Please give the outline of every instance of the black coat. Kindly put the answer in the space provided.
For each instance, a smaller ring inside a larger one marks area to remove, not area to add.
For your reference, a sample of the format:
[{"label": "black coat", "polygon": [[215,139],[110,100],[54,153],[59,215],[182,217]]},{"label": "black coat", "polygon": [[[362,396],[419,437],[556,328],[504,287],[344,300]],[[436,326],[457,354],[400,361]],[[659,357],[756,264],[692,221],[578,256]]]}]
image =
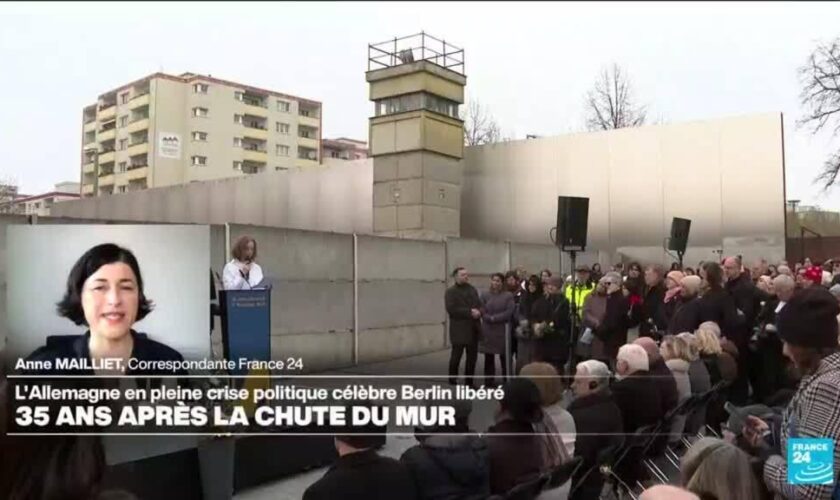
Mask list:
[{"label": "black coat", "polygon": [[628,316],[629,306],[629,302],[620,291],[607,295],[606,307],[604,318],[600,325],[592,333],[604,343],[605,356],[609,359],[615,359],[619,348],[627,342],[627,332],[629,320]]},{"label": "black coat", "polygon": [[[576,488],[582,476],[596,464],[600,453],[611,447],[622,443],[623,423],[621,413],[609,389],[605,389],[574,400],[567,409],[574,419],[576,429],[575,454],[583,459],[583,463],[574,477],[572,489]],[[597,469],[587,475],[581,487],[587,490],[599,490],[598,485],[603,484],[603,477]]]},{"label": "black coat", "polygon": [[679,398],[678,390],[676,380],[671,371],[661,357],[657,357],[656,361],[650,364],[649,372],[659,391],[661,404],[661,416],[663,416],[678,404]]},{"label": "black coat", "polygon": [[400,460],[408,469],[416,485],[419,500],[450,500],[483,499],[490,495],[489,474],[489,453],[485,440],[475,435],[433,435],[423,440],[423,442],[407,450],[402,456]]},{"label": "black coat", "polygon": [[[491,492],[495,494],[503,494],[517,484],[539,476],[544,467],[543,461],[541,436],[535,435],[532,424],[510,420],[503,420],[489,428],[486,438],[489,450],[490,464],[490,478]],[[498,437],[492,434],[505,434]]]},{"label": "black coat", "polygon": [[394,459],[380,456],[373,450],[365,450],[340,457],[321,479],[311,485],[304,493],[303,500],[385,500],[400,499],[415,500],[417,496],[416,488],[410,474],[404,465]]},{"label": "black coat", "polygon": [[673,301],[677,303],[673,314],[668,324],[667,333],[673,335],[685,332],[693,333],[699,326],[701,322],[701,299],[696,297],[686,300],[681,297]]},{"label": "black coat", "polygon": [[624,432],[629,434],[634,432],[640,427],[657,423],[664,416],[662,410],[665,406],[662,401],[661,394],[654,377],[647,371],[640,371],[632,374],[628,377],[614,383],[611,387],[614,398],[622,416]]},{"label": "black coat", "polygon": [[451,345],[467,345],[477,342],[480,329],[480,320],[472,318],[471,309],[481,309],[482,305],[478,294],[475,288],[468,283],[461,285],[454,285],[447,289],[445,295],[445,305],[450,321],[449,333]]},{"label": "black coat", "polygon": [[708,290],[700,299],[700,322],[712,321],[716,323],[720,328],[722,335],[732,340],[737,344],[734,338],[738,336],[739,328],[739,320],[735,303],[731,295],[722,289]]},{"label": "black coat", "polygon": [[660,284],[653,287],[648,287],[645,292],[641,309],[641,323],[639,326],[639,332],[640,336],[653,336],[654,325],[659,332],[664,332],[667,327],[664,299],[666,291],[664,285]]},{"label": "black coat", "polygon": [[554,322],[554,333],[543,337],[535,346],[537,359],[557,365],[563,365],[568,358],[570,347],[569,343],[570,333],[570,304],[564,295],[559,294],[553,295],[544,295],[536,299],[532,305],[529,320],[533,330],[533,325],[544,322]]}]

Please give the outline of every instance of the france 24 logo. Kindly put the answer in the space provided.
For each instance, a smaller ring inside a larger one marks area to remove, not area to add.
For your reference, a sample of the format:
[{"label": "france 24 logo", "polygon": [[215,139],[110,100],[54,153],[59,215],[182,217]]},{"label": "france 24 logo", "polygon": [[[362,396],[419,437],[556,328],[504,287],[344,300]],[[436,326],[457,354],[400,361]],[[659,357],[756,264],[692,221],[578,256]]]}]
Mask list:
[{"label": "france 24 logo", "polygon": [[788,482],[795,485],[815,484],[820,485],[831,485],[834,481],[834,439],[804,438],[792,438],[788,440],[787,452]]}]

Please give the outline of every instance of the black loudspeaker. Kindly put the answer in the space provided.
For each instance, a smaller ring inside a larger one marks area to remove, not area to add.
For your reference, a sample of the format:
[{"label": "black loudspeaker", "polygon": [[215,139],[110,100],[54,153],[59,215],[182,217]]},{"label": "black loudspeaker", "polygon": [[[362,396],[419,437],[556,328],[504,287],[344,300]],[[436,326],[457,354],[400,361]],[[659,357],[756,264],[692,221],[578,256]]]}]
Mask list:
[{"label": "black loudspeaker", "polygon": [[691,221],[692,220],[674,217],[672,221],[668,250],[684,253],[686,249],[690,230]]},{"label": "black loudspeaker", "polygon": [[559,196],[558,201],[557,224],[557,237],[556,241],[557,245],[561,247],[562,251],[583,251],[586,245],[588,217],[589,198]]}]

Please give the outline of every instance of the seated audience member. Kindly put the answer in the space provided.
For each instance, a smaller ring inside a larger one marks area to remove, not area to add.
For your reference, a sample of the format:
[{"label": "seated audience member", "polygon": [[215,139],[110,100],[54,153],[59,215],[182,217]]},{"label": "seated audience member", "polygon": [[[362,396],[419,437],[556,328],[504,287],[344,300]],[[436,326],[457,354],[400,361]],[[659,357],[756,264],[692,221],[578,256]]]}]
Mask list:
[{"label": "seated audience member", "polygon": [[643,491],[639,497],[639,500],[704,500],[693,493],[687,490],[671,485],[657,485]]},{"label": "seated audience member", "polygon": [[[634,433],[641,427],[657,424],[664,415],[657,378],[648,371],[649,365],[645,349],[636,344],[626,344],[619,349],[616,365],[616,381],[611,387],[613,394],[622,416],[624,432],[629,435]],[[644,470],[641,464],[643,458],[637,454],[641,450],[635,450],[614,468],[614,472],[628,485],[635,485],[636,481],[644,479]],[[661,440],[663,447],[667,440]],[[673,380],[669,372],[667,376]]]},{"label": "seated audience member", "polygon": [[656,385],[660,393],[660,402],[662,403],[661,414],[664,415],[679,404],[679,396],[676,379],[673,376],[672,372],[665,363],[659,348],[654,340],[646,337],[640,337],[633,343],[643,348],[647,354],[651,379]]},{"label": "seated audience member", "polygon": [[[413,500],[417,498],[417,490],[411,475],[405,465],[394,459],[378,455],[375,448],[381,438],[375,435],[358,435],[362,433],[370,434],[385,431],[374,424],[362,427],[349,428],[347,435],[335,435],[334,440],[339,457],[322,478],[310,485],[304,493],[302,500],[389,500],[398,498]],[[350,432],[360,433],[353,436]]]},{"label": "seated audience member", "polygon": [[[695,335],[687,332],[683,332],[676,336],[683,339],[689,345],[689,378],[692,395],[698,397],[708,392],[712,387],[710,376],[707,368],[704,362],[700,359],[698,341]],[[699,407],[687,417],[684,434],[688,435],[694,435],[704,426],[706,417],[707,406]]]},{"label": "seated audience member", "polygon": [[416,484],[418,500],[446,500],[456,498],[484,498],[490,494],[489,477],[489,456],[486,442],[480,437],[471,433],[468,422],[472,407],[471,401],[453,399],[449,401],[430,401],[429,405],[449,405],[455,407],[455,426],[440,426],[430,429],[418,428],[415,435],[419,443],[405,451],[400,460],[406,466]]},{"label": "seated audience member", "polygon": [[520,375],[531,380],[537,387],[540,393],[543,413],[543,421],[537,425],[539,433],[549,433],[553,434],[547,445],[547,463],[550,468],[561,464],[574,455],[575,437],[575,425],[574,420],[570,413],[565,410],[561,402],[563,389],[562,380],[553,365],[541,361],[524,366]]},{"label": "seated audience member", "polygon": [[702,281],[700,277],[696,276],[686,276],[680,280],[679,294],[673,313],[668,324],[667,333],[675,335],[687,331],[692,332],[700,325],[700,299],[699,294]]},{"label": "seated audience member", "polygon": [[714,438],[704,437],[693,444],[681,459],[680,476],[682,486],[703,498],[750,500],[761,500],[761,491],[757,480],[751,468],[749,456],[744,452],[728,442]]},{"label": "seated audience member", "polygon": [[[663,338],[660,348],[660,351],[666,365],[671,372],[676,382],[678,397],[678,405],[690,397],[692,392],[691,388],[689,375],[690,361],[690,348],[685,338],[671,336],[667,336]],[[685,417],[681,416],[676,418],[672,424],[670,442],[676,442],[681,438],[685,425]]]},{"label": "seated audience member", "polygon": [[102,483],[106,467],[105,454],[101,439],[97,436],[5,436],[6,429],[1,429],[3,457],[0,461],[0,498],[8,500],[55,499],[72,499],[97,500],[101,498],[112,498],[118,494],[127,499],[134,499],[134,495],[116,490],[102,491]]},{"label": "seated audience member", "polygon": [[534,433],[534,425],[542,421],[543,415],[539,390],[532,381],[522,378],[515,378],[505,384],[503,398],[496,416],[496,423],[488,429],[486,439],[488,445],[490,461],[490,479],[491,493],[503,494],[518,484],[538,477],[544,469],[541,438]]},{"label": "seated audience member", "polygon": [[[779,437],[774,431],[765,439],[765,432],[771,430],[766,421],[753,416],[748,416],[744,430],[744,437],[765,461],[763,469],[763,481],[770,491],[778,497],[801,499],[828,499],[837,497],[836,484],[791,484],[788,479],[789,464],[785,457],[791,438],[817,438],[832,439],[836,444],[840,438],[840,405],[840,354],[837,343],[838,327],[836,318],[840,311],[837,300],[822,287],[812,287],[796,293],[778,315],[777,322],[778,333],[784,344],[784,353],[802,376],[802,380],[784,412]],[[840,468],[840,447],[835,445],[833,451],[833,469],[830,477],[837,479]]]},{"label": "seated audience member", "polygon": [[713,386],[721,381],[732,382],[737,376],[737,362],[738,350],[731,342],[725,339],[721,339],[720,330],[717,324],[713,322],[703,322],[695,332],[701,359],[706,365],[710,375],[710,380]]},{"label": "seated audience member", "polygon": [[[654,424],[664,416],[661,394],[656,380],[648,370],[649,365],[647,353],[641,346],[633,344],[626,344],[619,349],[616,366],[616,381],[611,387],[616,402],[622,414],[623,425],[625,433],[632,433],[642,426]],[[672,377],[669,371],[668,376]]]},{"label": "seated audience member", "polygon": [[622,440],[623,424],[621,414],[609,388],[610,373],[605,363],[595,360],[588,360],[578,364],[572,386],[575,397],[568,409],[574,420],[578,434],[574,455],[582,458],[583,462],[573,478],[571,498],[575,500],[598,500],[605,479],[598,469],[599,464],[598,459],[600,453],[621,445]]}]

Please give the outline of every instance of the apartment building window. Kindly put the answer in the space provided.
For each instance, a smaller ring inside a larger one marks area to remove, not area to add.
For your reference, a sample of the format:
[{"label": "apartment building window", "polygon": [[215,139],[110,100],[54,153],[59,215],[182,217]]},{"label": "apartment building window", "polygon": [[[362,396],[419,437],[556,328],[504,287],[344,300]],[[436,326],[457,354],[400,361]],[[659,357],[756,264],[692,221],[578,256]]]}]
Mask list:
[{"label": "apartment building window", "polygon": [[192,156],[192,165],[195,166],[206,166],[207,162],[207,157],[205,156]]},{"label": "apartment building window", "polygon": [[120,162],[118,165],[118,171],[119,173],[123,173],[126,172],[127,166],[127,162]]},{"label": "apartment building window", "polygon": [[197,131],[192,132],[192,137],[193,141],[198,141],[203,142],[207,141],[207,136],[209,135],[205,132]]},{"label": "apartment building window", "polygon": [[242,162],[240,161],[234,161],[233,164],[233,169],[235,170],[242,171]]},{"label": "apartment building window", "polygon": [[276,124],[276,131],[282,134],[287,135],[290,133],[290,125],[286,123],[278,122]]},{"label": "apartment building window", "polygon": [[207,108],[199,107],[195,107],[191,110],[193,111],[193,116],[196,117],[207,117],[209,112]]},{"label": "apartment building window", "polygon": [[277,156],[288,157],[289,155],[289,150],[290,150],[289,146],[283,145],[277,145],[276,148],[276,154]]},{"label": "apartment building window", "polygon": [[290,111],[290,103],[286,101],[281,100],[277,100],[277,110],[282,112],[289,113]]},{"label": "apartment building window", "polygon": [[193,85],[194,93],[201,94],[207,94],[209,89],[209,85],[202,83],[197,83]]},{"label": "apartment building window", "polygon": [[235,100],[239,101],[243,101],[244,99],[244,92],[238,91],[237,90],[234,94]]},{"label": "apartment building window", "polygon": [[285,171],[289,170],[288,167],[275,166],[275,171]]},{"label": "apartment building window", "polygon": [[238,114],[235,114],[234,117],[234,122],[238,124],[243,124],[243,116]]},{"label": "apartment building window", "polygon": [[126,127],[128,124],[128,115],[124,115],[119,118],[119,126],[122,127]]},{"label": "apartment building window", "polygon": [[241,148],[242,146],[242,138],[236,137],[234,137],[233,142],[233,146],[236,147]]},{"label": "apartment building window", "polygon": [[117,188],[119,193],[125,193],[126,191],[126,187],[128,187],[124,185],[122,186],[118,186],[118,188]]},{"label": "apartment building window", "polygon": [[333,158],[339,158],[340,156],[338,151],[330,151],[330,157]]},{"label": "apartment building window", "polygon": [[127,104],[129,101],[130,92],[125,92],[121,94],[120,95],[120,103],[123,104]]},{"label": "apartment building window", "polygon": [[309,110],[305,109],[300,109],[299,112],[300,116],[307,117],[311,116]]},{"label": "apartment building window", "polygon": [[128,138],[124,138],[119,140],[118,146],[118,150],[122,151],[123,150],[127,149],[128,145]]}]

